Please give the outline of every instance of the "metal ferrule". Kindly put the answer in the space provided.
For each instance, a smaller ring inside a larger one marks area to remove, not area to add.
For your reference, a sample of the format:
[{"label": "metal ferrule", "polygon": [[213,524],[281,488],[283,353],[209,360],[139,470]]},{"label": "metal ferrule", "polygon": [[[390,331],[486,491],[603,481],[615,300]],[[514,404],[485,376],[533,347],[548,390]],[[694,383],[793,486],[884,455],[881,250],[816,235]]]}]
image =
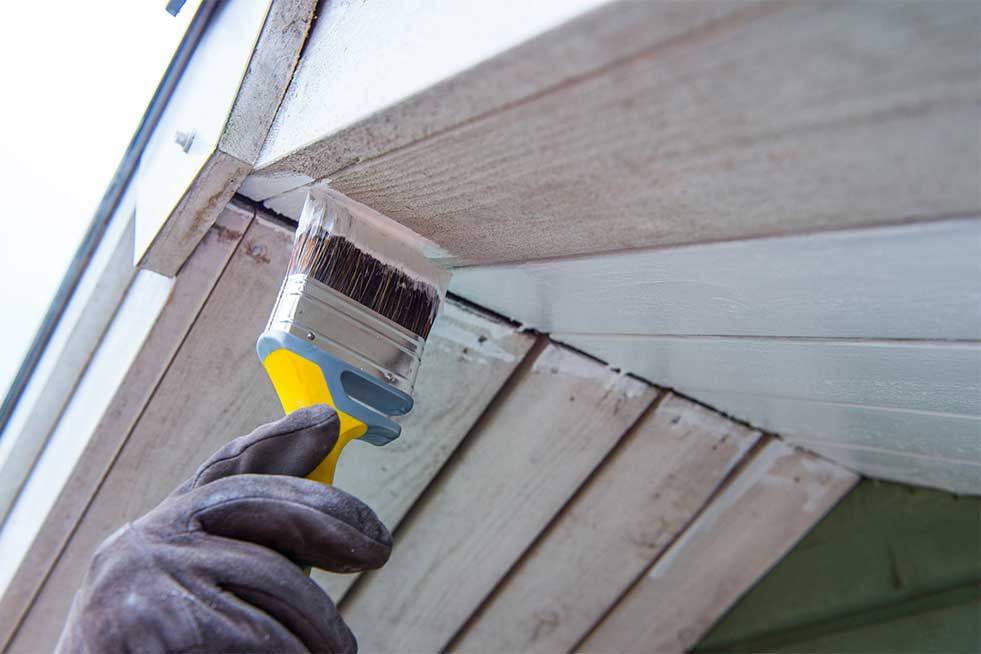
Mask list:
[{"label": "metal ferrule", "polygon": [[331,288],[305,275],[295,274],[285,278],[266,329],[284,331],[304,340],[371,376],[411,395],[425,343],[424,339],[394,322],[372,311]]}]

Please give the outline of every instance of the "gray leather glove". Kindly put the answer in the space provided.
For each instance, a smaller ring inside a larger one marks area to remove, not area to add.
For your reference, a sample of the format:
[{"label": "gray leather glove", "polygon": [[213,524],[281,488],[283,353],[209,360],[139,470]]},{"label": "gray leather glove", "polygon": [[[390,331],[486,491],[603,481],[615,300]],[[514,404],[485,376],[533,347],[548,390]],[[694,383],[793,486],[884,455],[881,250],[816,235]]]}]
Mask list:
[{"label": "gray leather glove", "polygon": [[330,406],[305,408],[227,444],[198,469],[197,473],[148,514],[116,532],[99,547],[73,604],[57,650],[63,653],[164,652],[356,652],[356,640],[325,593],[302,571],[297,562],[336,572],[351,572],[380,567],[387,561],[392,547],[391,535],[370,508],[339,489],[303,479],[330,451],[338,435],[338,420]]}]

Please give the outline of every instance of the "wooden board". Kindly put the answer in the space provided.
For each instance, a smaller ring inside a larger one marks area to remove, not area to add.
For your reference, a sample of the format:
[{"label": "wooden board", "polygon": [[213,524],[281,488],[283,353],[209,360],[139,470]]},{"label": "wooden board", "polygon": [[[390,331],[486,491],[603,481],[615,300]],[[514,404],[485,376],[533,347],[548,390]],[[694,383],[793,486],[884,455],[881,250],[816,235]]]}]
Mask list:
[{"label": "wooden board", "polygon": [[[87,508],[90,500],[139,417],[242,237],[253,216],[253,211],[231,206],[225,210],[178,275],[168,298],[136,358],[116,390],[102,389],[102,393],[111,394],[112,399],[84,447],[60,492],[51,479],[44,484],[58,494],[47,514],[34,507],[35,518],[39,521],[26,552],[20,555],[5,548],[4,564],[15,569],[0,597],[0,651],[12,648],[11,638],[30,607]],[[40,630],[51,645],[58,634],[64,613],[54,612]],[[51,595],[70,601],[77,578],[61,587]],[[71,439],[79,442],[84,435],[74,430],[79,425],[72,425]],[[66,457],[65,463],[70,466],[72,461]],[[44,612],[43,600],[39,611]]]},{"label": "wooden board", "polygon": [[634,372],[658,384],[674,387],[698,399],[700,392],[724,392],[975,416],[981,416],[981,344],[965,343],[744,338],[624,337],[612,335],[552,335],[556,338]]},{"label": "wooden board", "polygon": [[582,652],[650,652],[682,654],[694,646],[713,624],[759,578],[795,544],[855,483],[858,477],[840,467],[772,440],[760,450],[684,533],[630,589],[576,649]]},{"label": "wooden board", "polygon": [[[261,383],[261,368],[254,351],[255,340],[263,328],[286,268],[292,233],[257,221],[247,231],[207,301],[115,458],[65,547],[9,646],[12,651],[51,651],[76,589],[84,576],[91,555],[100,542],[122,524],[138,517],[158,503],[208,456],[228,440],[282,414],[269,382]],[[204,396],[205,388],[215,395]]]},{"label": "wooden board", "polygon": [[[390,530],[394,531],[458,445],[470,431],[488,405],[534,343],[534,337],[516,331],[514,327],[451,301],[446,304],[428,339],[414,393],[415,405],[412,412],[399,420],[404,430],[399,439],[382,448],[357,441],[349,445],[339,463],[335,483],[370,505]],[[341,600],[356,579],[357,575],[338,575],[314,570],[313,577],[335,601]]]},{"label": "wooden board", "polygon": [[[314,178],[329,177],[332,186],[439,243],[457,264],[514,261],[975,214],[981,209],[976,172],[981,153],[981,131],[976,129],[981,101],[977,49],[981,4],[949,3],[942,12],[922,3],[841,3],[771,4],[691,31],[497,109],[479,113],[466,122],[340,170],[299,156],[292,168]],[[649,29],[652,21],[640,21],[637,29]]]},{"label": "wooden board", "polygon": [[[255,0],[247,2],[221,3],[216,8],[143,153],[135,182],[138,195],[137,210],[136,256],[142,266],[168,276],[174,276],[252,168],[284,94],[314,14],[316,0]],[[174,141],[176,132],[193,133],[193,140],[186,151]]]},{"label": "wooden board", "polygon": [[718,414],[672,394],[659,403],[655,411],[646,415],[595,473],[501,584],[448,650],[466,652],[566,652],[573,648],[630,585],[687,525],[759,437],[759,433],[735,423]]},{"label": "wooden board", "polygon": [[395,535],[398,543],[388,564],[380,571],[366,575],[341,604],[342,613],[357,635],[362,651],[437,651],[442,648],[591,472],[655,397],[656,391],[650,386],[615,373],[595,361],[550,343],[520,370],[455,456],[445,467]]},{"label": "wooden board", "polygon": [[611,2],[607,0],[543,0],[533,3],[510,0],[494,2],[388,2],[384,7],[344,0],[325,6],[304,48],[304,53],[253,174],[241,190],[256,201],[270,198],[366,158],[377,156],[587,76],[611,64],[746,8],[732,3],[706,0],[686,6],[676,3]]},{"label": "wooden board", "polygon": [[895,451],[900,454],[943,458],[981,464],[981,416],[956,415],[839,403],[830,403],[734,393],[700,392],[699,399],[724,412],[779,434],[791,442],[816,442]]},{"label": "wooden board", "polygon": [[458,269],[451,287],[458,294],[540,331],[661,335],[766,336],[981,340],[981,219],[971,219],[650,250],[640,250],[587,257]]}]

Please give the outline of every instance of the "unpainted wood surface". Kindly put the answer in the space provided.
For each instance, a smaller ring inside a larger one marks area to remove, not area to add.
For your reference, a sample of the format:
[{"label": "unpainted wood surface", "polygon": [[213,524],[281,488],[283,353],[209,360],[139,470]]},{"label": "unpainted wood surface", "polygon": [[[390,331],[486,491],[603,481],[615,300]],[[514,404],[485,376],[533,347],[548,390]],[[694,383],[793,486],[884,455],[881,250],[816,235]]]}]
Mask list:
[{"label": "unpainted wood surface", "polygon": [[[136,179],[138,194],[136,256],[143,267],[173,277],[250,171],[285,92],[311,22],[316,0],[254,0],[219,5],[166,107],[143,154]],[[193,133],[193,142],[186,153],[174,141],[176,132]]]},{"label": "unpainted wood surface", "polygon": [[[458,445],[475,425],[485,409],[533,344],[534,337],[516,331],[514,327],[450,301],[446,304],[428,339],[414,393],[415,404],[412,412],[399,420],[403,429],[401,437],[383,448],[356,441],[347,447],[339,462],[335,484],[370,505],[390,530],[394,531]],[[335,601],[340,601],[357,578],[353,575],[339,575],[313,570],[313,577]]]},{"label": "unpainted wood surface", "polygon": [[568,652],[591,628],[704,506],[721,483],[757,440],[760,434],[679,396],[669,395],[644,417],[588,481],[491,596],[486,604],[448,649],[461,652]]},{"label": "unpainted wood surface", "polygon": [[790,447],[777,440],[769,440],[680,537],[627,592],[575,651],[587,652],[654,652],[666,654],[687,652],[758,578],[773,566],[857,482],[857,476],[836,465]]},{"label": "unpainted wood surface", "polygon": [[750,5],[706,0],[696,3],[656,2],[611,2],[604,0],[553,0],[534,2],[389,2],[383,6],[344,0],[327,3],[307,43],[304,53],[253,174],[242,187],[242,192],[257,201],[269,198],[368,158],[374,157],[590,75],[611,64],[746,8]]},{"label": "unpainted wood surface", "polygon": [[[6,651],[10,638],[60,554],[119,449],[125,441],[215,284],[252,218],[253,211],[230,206],[222,214],[176,278],[169,297],[134,362],[130,367],[107,409],[91,436],[66,483],[60,490],[51,510],[43,519],[24,558],[10,563],[18,567],[0,597],[0,650]],[[57,629],[56,624],[49,624],[49,629]]]},{"label": "unpainted wood surface", "polygon": [[261,383],[261,367],[255,355],[255,340],[263,329],[286,268],[292,237],[291,232],[257,221],[248,229],[218,282],[104,478],[17,633],[10,649],[16,652],[51,651],[75,591],[81,581],[93,551],[103,539],[127,521],[136,518],[155,506],[205,459],[227,441],[281,415],[281,408],[269,382]]},{"label": "unpainted wood surface", "polygon": [[502,262],[867,225],[977,213],[981,207],[976,171],[981,154],[981,130],[976,129],[981,101],[981,66],[977,54],[981,5],[971,2],[946,3],[942,12],[925,3],[812,3],[770,4],[685,34],[461,125],[336,172],[325,170],[336,189],[403,223],[447,249],[456,263]]},{"label": "unpainted wood surface", "polygon": [[456,271],[451,287],[457,294],[541,331],[665,335],[708,335],[981,340],[981,229],[981,218],[647,250],[507,265],[467,267]]},{"label": "unpainted wood surface", "polygon": [[358,636],[362,651],[438,651],[443,647],[598,464],[654,398],[657,392],[650,386],[615,373],[595,361],[551,343],[535,354],[535,360],[521,369],[453,459],[445,467],[396,534],[398,544],[384,569],[365,575],[341,605],[342,613]]}]

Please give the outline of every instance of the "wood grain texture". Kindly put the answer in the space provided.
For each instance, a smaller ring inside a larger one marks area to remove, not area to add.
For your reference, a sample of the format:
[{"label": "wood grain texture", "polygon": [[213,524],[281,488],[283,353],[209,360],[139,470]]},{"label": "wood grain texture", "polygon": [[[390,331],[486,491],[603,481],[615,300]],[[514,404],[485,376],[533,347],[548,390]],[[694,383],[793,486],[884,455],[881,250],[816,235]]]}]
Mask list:
[{"label": "wood grain texture", "polygon": [[242,193],[261,201],[332,173],[362,159],[374,157],[587,76],[611,64],[747,8],[748,4],[704,0],[698,3],[656,2],[611,2],[604,0],[517,2],[389,2],[383,7],[343,0],[329,3],[319,17],[253,174],[242,187]]},{"label": "wood grain texture", "polygon": [[710,335],[981,340],[981,219],[972,219],[649,250],[640,250],[588,257],[459,269],[454,276],[451,288],[458,294],[545,333],[568,332],[674,335]]},{"label": "wood grain texture", "polygon": [[358,636],[362,651],[439,651],[493,588],[657,394],[652,387],[613,372],[594,361],[551,343],[520,371],[455,457],[448,463],[396,535],[398,545],[385,569],[366,575],[341,605],[343,615]]},{"label": "wood grain texture", "polygon": [[255,356],[255,340],[263,328],[285,272],[293,234],[256,220],[245,234],[176,354],[118,453],[102,461],[113,461],[91,499],[69,542],[65,546],[9,647],[12,652],[52,650],[74,593],[83,577],[92,553],[101,541],[120,526],[146,512],[158,503],[203,460],[230,439],[282,415],[277,399]]},{"label": "wood grain texture", "polygon": [[[14,631],[27,611],[78,523],[117,453],[125,441],[213,288],[253,217],[253,210],[231,205],[223,212],[176,278],[169,298],[136,359],[119,386],[107,410],[99,422],[67,481],[41,525],[25,557],[20,561],[16,572],[0,597],[0,650],[6,651]],[[47,624],[49,629],[58,629],[55,622]],[[70,596],[73,592],[62,589],[62,593]]]},{"label": "wood grain texture", "polygon": [[[168,276],[174,276],[252,168],[285,92],[312,19],[317,0],[252,1],[219,5],[166,107],[143,154],[136,181],[139,194],[136,255],[142,266]],[[173,142],[177,130],[194,132],[194,140],[186,153]]]},{"label": "wood grain texture", "polygon": [[576,650],[583,652],[655,652],[666,654],[687,652],[746,590],[773,565],[856,483],[857,476],[834,464],[772,440],[761,449],[652,567],[640,578]]},{"label": "wood grain texture", "polygon": [[981,416],[981,345],[973,343],[913,343],[898,341],[861,341],[809,339],[637,337],[556,334],[552,336],[661,385],[674,387],[696,398],[703,392],[723,392],[974,416]]},{"label": "wood grain texture", "polygon": [[596,472],[497,589],[481,611],[448,649],[463,652],[566,652],[571,650],[701,509],[724,479],[761,435],[688,400],[672,395],[660,402],[654,412],[646,415]]},{"label": "wood grain texture", "polygon": [[699,391],[699,400],[735,417],[752,421],[754,425],[775,432],[790,442],[818,442],[894,451],[898,454],[935,457],[981,464],[981,417],[836,403],[831,403],[743,394]]},{"label": "wood grain texture", "polygon": [[888,223],[929,217],[977,214],[981,205],[975,172],[981,156],[981,132],[976,129],[981,101],[981,72],[976,45],[981,25],[981,5],[970,2],[944,4],[944,12],[921,3],[812,3],[770,5],[696,30],[467,123],[329,174],[333,187],[408,226],[447,249],[456,263],[503,262]]},{"label": "wood grain texture", "polygon": [[[427,341],[414,393],[415,406],[410,414],[398,420],[404,429],[401,437],[383,448],[356,441],[347,447],[339,463],[335,484],[366,502],[393,532],[458,445],[473,427],[487,406],[523,358],[535,340],[531,335],[517,332],[514,327],[450,301],[446,304]],[[340,575],[314,570],[312,576],[335,601],[340,601],[357,578],[353,575]]]}]

